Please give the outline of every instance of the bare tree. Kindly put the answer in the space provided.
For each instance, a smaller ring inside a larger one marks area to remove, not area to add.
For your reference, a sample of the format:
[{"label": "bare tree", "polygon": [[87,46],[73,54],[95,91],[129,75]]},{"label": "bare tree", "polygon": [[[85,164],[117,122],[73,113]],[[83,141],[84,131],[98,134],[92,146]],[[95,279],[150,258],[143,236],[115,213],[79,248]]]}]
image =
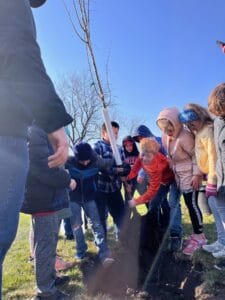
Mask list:
[{"label": "bare tree", "polygon": [[144,123],[145,123],[145,122],[144,118],[138,117],[126,119],[128,118],[124,117],[121,122],[121,123],[123,127],[123,132],[125,133],[126,130],[126,135],[132,135],[135,129],[138,126]]},{"label": "bare tree", "polygon": [[85,45],[87,55],[87,59],[89,67],[94,89],[103,106],[103,114],[106,126],[108,132],[111,145],[114,155],[116,161],[119,166],[122,163],[116,143],[111,124],[110,119],[107,108],[108,104],[106,98],[106,94],[104,90],[102,81],[99,74],[95,57],[91,38],[90,21],[90,0],[71,0],[72,5],[74,14],[74,16],[72,15],[70,10],[65,0],[62,0],[75,33],[79,38]]},{"label": "bare tree", "polygon": [[67,131],[71,145],[78,142],[82,140],[89,141],[98,138],[100,127],[102,122],[101,111],[101,105],[95,91],[93,87],[93,83],[90,77],[86,73],[81,76],[74,74],[64,76],[57,84],[57,90],[63,101],[68,111],[73,118],[73,122],[69,125]]},{"label": "bare tree", "polygon": [[95,57],[94,53],[91,39],[90,22],[90,0],[71,0],[72,6],[72,11],[67,3],[66,5],[66,0],[62,0],[75,33],[81,41],[85,44],[87,56],[88,63],[93,83],[93,87],[102,103],[103,107],[107,107],[107,102],[105,98],[105,90],[104,92],[102,81],[99,74]]},{"label": "bare tree", "polygon": [[114,118],[119,122],[120,126],[120,137],[122,140],[125,136],[130,135],[132,135],[135,129],[138,126],[146,123],[146,121],[144,117],[138,116],[131,118],[130,116],[129,118],[123,113],[119,112],[116,110],[114,110],[111,115]]}]

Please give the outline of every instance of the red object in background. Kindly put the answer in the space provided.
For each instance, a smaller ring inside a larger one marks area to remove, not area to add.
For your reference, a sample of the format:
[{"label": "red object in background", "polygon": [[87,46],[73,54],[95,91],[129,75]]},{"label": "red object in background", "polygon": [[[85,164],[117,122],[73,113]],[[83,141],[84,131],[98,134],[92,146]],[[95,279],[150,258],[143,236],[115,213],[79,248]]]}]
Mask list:
[{"label": "red object in background", "polygon": [[225,42],[224,42],[217,40],[216,42],[217,44],[221,49],[224,54],[225,52]]}]

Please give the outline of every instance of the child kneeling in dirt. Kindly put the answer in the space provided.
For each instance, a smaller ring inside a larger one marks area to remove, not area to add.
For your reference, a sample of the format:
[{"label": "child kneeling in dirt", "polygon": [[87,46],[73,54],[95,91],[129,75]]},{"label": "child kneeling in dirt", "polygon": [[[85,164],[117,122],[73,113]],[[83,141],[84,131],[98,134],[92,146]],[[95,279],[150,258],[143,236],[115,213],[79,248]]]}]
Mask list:
[{"label": "child kneeling in dirt", "polygon": [[87,244],[86,244],[82,227],[81,208],[83,208],[86,216],[88,217],[91,224],[92,229],[96,246],[99,248],[98,256],[103,266],[110,264],[114,261],[110,256],[110,252],[108,247],[104,230],[100,220],[99,213],[95,202],[96,192],[96,182],[98,171],[107,171],[111,170],[115,162],[114,159],[103,159],[98,156],[88,143],[81,142],[74,145],[74,157],[70,158],[66,165],[72,178],[76,180],[77,184],[77,188],[73,191],[70,192],[70,203],[72,212],[71,223],[75,239],[76,239],[76,259],[80,260],[84,258],[87,250]]},{"label": "child kneeling in dirt", "polygon": [[169,190],[170,185],[174,180],[174,175],[169,166],[167,159],[164,155],[159,152],[160,146],[155,139],[147,138],[143,138],[140,143],[140,156],[136,161],[127,179],[130,180],[137,176],[140,169],[143,168],[146,173],[151,179],[148,187],[146,192],[142,195],[129,201],[129,206],[133,207],[140,204],[152,202],[151,203],[149,214],[154,218],[158,215],[155,212],[164,200]]}]

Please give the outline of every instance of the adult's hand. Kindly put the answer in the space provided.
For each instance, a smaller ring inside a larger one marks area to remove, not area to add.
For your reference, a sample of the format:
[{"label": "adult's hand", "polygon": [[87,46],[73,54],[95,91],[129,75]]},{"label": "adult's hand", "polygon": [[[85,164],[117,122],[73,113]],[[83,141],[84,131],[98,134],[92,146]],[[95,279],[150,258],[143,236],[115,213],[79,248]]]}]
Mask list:
[{"label": "adult's hand", "polygon": [[67,137],[64,128],[61,128],[49,134],[48,135],[49,140],[51,143],[55,151],[55,153],[48,158],[48,165],[50,168],[57,167],[64,164],[67,160],[69,152],[69,148],[67,140]]}]

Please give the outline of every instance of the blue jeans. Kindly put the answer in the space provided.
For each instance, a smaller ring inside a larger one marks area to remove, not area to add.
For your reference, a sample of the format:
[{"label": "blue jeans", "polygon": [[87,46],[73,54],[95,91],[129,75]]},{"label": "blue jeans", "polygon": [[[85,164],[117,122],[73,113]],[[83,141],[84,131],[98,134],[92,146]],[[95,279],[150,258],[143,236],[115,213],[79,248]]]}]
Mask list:
[{"label": "blue jeans", "polygon": [[159,215],[159,213],[161,209],[161,205],[164,201],[168,201],[166,200],[166,196],[169,190],[169,185],[165,185],[161,184],[156,195],[155,196],[151,201],[149,204],[149,209],[148,207],[149,213],[149,214],[151,217],[155,222],[155,223],[159,224],[160,220]]},{"label": "blue jeans", "polygon": [[104,229],[105,235],[106,236],[107,236],[106,217],[106,209],[108,209],[108,211],[112,217],[114,223],[117,227],[118,231],[118,233],[121,231],[124,219],[125,211],[125,207],[122,195],[120,190],[116,190],[118,191],[107,193],[106,193],[98,191],[96,197],[96,202],[98,210],[101,223]]},{"label": "blue jeans", "polygon": [[28,153],[27,149],[26,140],[21,138],[10,137],[0,136],[0,300],[1,298],[2,274],[2,266],[5,256],[13,241],[16,235],[18,224],[19,218],[19,214],[21,207],[23,199],[25,185],[28,168]]},{"label": "blue jeans", "polygon": [[182,235],[182,218],[180,202],[180,192],[178,188],[177,187],[176,182],[173,182],[170,186],[169,202],[170,208],[170,236],[175,237],[181,237]]},{"label": "blue jeans", "polygon": [[208,199],[210,207],[214,216],[217,232],[218,236],[218,240],[221,244],[225,245],[225,199],[217,198],[212,196]]},{"label": "blue jeans", "polygon": [[98,257],[99,255],[100,260],[103,260],[110,255],[108,246],[106,240],[104,230],[101,223],[99,216],[98,210],[96,204],[94,200],[88,200],[90,201],[85,201],[81,203],[75,202],[71,202],[70,204],[72,212],[71,223],[74,234],[76,241],[76,256],[81,258],[84,256],[87,249],[87,246],[82,228],[82,223],[81,208],[83,208],[85,213],[89,220],[92,228],[93,233],[96,246],[99,248]]},{"label": "blue jeans", "polygon": [[73,233],[71,225],[70,218],[67,218],[63,219],[63,221],[64,229],[66,237],[74,236],[73,235]]},{"label": "blue jeans", "polygon": [[161,203],[161,207],[159,207],[159,221],[161,225],[161,226],[166,227],[169,225],[170,219],[170,208],[169,203],[167,199],[168,190],[167,193],[165,196],[165,197]]}]

